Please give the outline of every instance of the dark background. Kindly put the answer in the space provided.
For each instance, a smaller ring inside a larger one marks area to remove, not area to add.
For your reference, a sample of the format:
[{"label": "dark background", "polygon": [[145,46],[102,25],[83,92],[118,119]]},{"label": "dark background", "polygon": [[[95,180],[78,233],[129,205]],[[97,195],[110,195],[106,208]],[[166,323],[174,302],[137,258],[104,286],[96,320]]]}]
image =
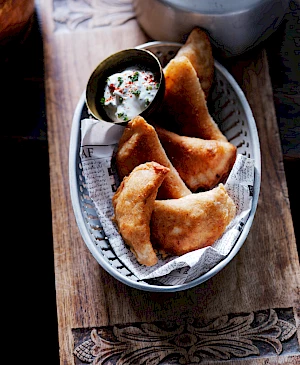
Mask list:
[{"label": "dark background", "polygon": [[[16,317],[19,312],[21,318],[16,325],[23,342],[27,337],[31,339],[35,358],[46,358],[49,364],[57,364],[59,351],[58,345],[53,252],[47,133],[47,123],[45,109],[43,46],[40,28],[35,14],[29,26],[15,41],[8,45],[0,46],[1,106],[1,121],[0,140],[2,151],[1,195],[4,199],[2,206],[4,218],[2,225],[3,262],[6,266],[4,278],[4,291],[8,299],[8,306],[14,305]],[[274,99],[284,158],[284,164],[297,243],[299,249],[300,231],[298,208],[300,205],[298,177],[300,170],[300,5],[291,0],[290,10],[280,27],[264,44],[267,49],[274,92]],[[31,345],[27,344],[26,348],[28,352],[25,358],[30,358]],[[19,357],[17,353],[12,355]]]}]

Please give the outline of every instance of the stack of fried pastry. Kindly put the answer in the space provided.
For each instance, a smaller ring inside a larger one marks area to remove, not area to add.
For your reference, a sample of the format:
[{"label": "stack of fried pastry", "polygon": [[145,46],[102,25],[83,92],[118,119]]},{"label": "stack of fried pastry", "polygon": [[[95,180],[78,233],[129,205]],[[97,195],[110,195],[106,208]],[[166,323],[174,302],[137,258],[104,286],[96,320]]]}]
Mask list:
[{"label": "stack of fried pastry", "polygon": [[195,28],[177,54],[164,68],[166,87],[162,110],[147,121],[141,116],[134,117],[127,125],[119,142],[115,158],[117,170],[121,183],[113,199],[114,219],[121,235],[134,254],[140,264],[151,266],[157,263],[156,251],[168,255],[179,255],[211,245],[221,236],[236,214],[236,207],[223,184],[235,163],[237,148],[229,142],[209,113],[207,102],[213,79],[214,63],[209,39],[203,30]]}]

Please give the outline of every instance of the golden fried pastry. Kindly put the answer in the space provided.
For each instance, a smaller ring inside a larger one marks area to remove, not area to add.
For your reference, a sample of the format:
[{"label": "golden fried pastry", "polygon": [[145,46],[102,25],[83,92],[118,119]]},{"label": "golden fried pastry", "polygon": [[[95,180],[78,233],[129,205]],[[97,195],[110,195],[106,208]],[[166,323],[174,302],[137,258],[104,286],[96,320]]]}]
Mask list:
[{"label": "golden fried pastry", "polygon": [[214,61],[211,44],[208,36],[205,31],[197,27],[192,30],[187,39],[185,43],[179,50],[175,57],[186,56],[190,61],[195,69],[206,99],[207,99],[213,82],[214,72]]},{"label": "golden fried pastry", "polygon": [[157,264],[157,257],[150,241],[150,219],[158,189],[169,170],[169,169],[155,162],[149,162],[138,166],[128,176],[124,178],[112,199],[114,210],[114,220],[118,227],[120,233],[124,240],[136,257],[139,263],[147,266],[151,266]]},{"label": "golden fried pastry", "polygon": [[116,154],[116,164],[118,175],[121,180],[131,172],[136,166],[149,161],[154,161],[170,169],[170,171],[165,178],[158,192],[157,199],[163,199],[180,198],[191,193],[168,158],[160,142],[154,127],[147,123],[143,117],[137,116],[130,121],[126,126],[120,139]]},{"label": "golden fried pastry", "polygon": [[151,218],[150,227],[151,234],[150,238],[154,248],[158,249],[160,253],[175,255],[179,256],[188,252],[212,245],[224,232],[226,228],[235,216],[236,212],[236,206],[221,182],[217,187],[209,191],[191,194],[179,199],[155,201],[154,208]]},{"label": "golden fried pastry", "polygon": [[199,189],[204,190],[208,190],[216,186],[219,182],[223,182],[226,178],[231,170],[236,158],[237,148],[231,142],[212,140],[208,140],[192,137],[181,136],[158,126],[154,125],[161,143],[167,155],[182,179],[191,191],[195,192]]},{"label": "golden fried pastry", "polygon": [[218,126],[212,118],[209,113],[204,93],[198,80],[196,72],[189,59],[185,56],[181,56],[173,59],[168,63],[164,69],[165,83],[165,94],[162,109],[164,116],[156,122],[167,129],[182,135],[207,139],[211,139],[223,141],[227,141],[227,138],[223,135]]}]

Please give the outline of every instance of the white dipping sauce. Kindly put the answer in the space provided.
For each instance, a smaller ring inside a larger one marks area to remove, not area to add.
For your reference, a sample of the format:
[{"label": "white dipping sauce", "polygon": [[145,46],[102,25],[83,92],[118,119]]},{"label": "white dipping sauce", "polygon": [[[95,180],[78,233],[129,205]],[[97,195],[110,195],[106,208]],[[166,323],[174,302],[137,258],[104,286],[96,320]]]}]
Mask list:
[{"label": "white dipping sauce", "polygon": [[154,76],[152,72],[138,69],[136,68],[127,68],[125,71],[111,75],[107,80],[104,93],[104,97],[101,98],[101,103],[110,119],[117,123],[127,122],[145,110],[153,100],[159,88],[159,83],[154,80]]}]

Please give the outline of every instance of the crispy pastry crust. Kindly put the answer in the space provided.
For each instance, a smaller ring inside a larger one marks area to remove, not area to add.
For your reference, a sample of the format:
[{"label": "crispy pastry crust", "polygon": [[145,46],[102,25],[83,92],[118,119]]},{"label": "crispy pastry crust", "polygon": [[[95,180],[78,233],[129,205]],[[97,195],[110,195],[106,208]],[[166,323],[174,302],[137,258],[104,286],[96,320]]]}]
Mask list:
[{"label": "crispy pastry crust", "polygon": [[200,28],[197,27],[192,30],[187,39],[185,43],[179,50],[175,57],[185,56],[189,59],[195,70],[206,98],[206,100],[208,96],[213,82],[214,72],[214,61],[211,44],[208,35]]},{"label": "crispy pastry crust", "polygon": [[169,170],[169,169],[155,162],[149,162],[138,166],[131,172],[129,176],[124,178],[112,199],[115,214],[114,219],[118,227],[120,233],[125,242],[130,248],[136,257],[139,263],[147,266],[151,266],[157,264],[157,257],[150,241],[150,219],[158,189]]},{"label": "crispy pastry crust", "polygon": [[163,253],[179,256],[188,252],[212,245],[224,232],[226,228],[236,214],[236,207],[233,201],[227,192],[223,184],[219,184],[216,188],[205,192],[196,193],[182,198],[162,201],[155,201],[150,223],[151,239],[153,246]]},{"label": "crispy pastry crust", "polygon": [[206,139],[211,139],[223,141],[227,141],[227,139],[220,130],[218,126],[212,118],[209,113],[204,93],[198,80],[196,72],[189,59],[185,56],[181,56],[171,59],[164,69],[165,83],[165,89],[164,102],[162,108],[163,118],[158,119],[158,123],[167,129],[175,132],[181,135],[201,138]]},{"label": "crispy pastry crust", "polygon": [[121,180],[131,172],[137,165],[150,161],[154,161],[170,169],[169,175],[167,175],[159,189],[157,198],[162,199],[177,198],[182,197],[191,193],[168,158],[160,142],[154,127],[147,123],[144,118],[137,116],[128,123],[119,142],[119,145],[116,154],[116,164],[118,175]]},{"label": "crispy pastry crust", "polygon": [[158,126],[154,125],[159,138],[166,153],[170,160],[182,179],[191,191],[195,192],[200,189],[203,190],[208,190],[214,187],[220,182],[224,182],[232,168],[236,159],[237,148],[229,142],[213,140],[206,140],[198,138],[181,136]]}]

